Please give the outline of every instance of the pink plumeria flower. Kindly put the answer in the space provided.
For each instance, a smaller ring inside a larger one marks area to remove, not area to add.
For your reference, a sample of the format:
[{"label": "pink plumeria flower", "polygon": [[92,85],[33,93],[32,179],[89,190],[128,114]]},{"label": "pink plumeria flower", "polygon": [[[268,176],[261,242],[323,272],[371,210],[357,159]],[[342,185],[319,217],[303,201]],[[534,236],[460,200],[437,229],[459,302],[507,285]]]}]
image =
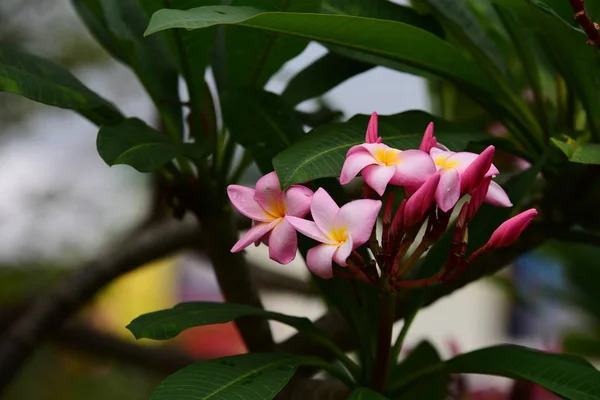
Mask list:
[{"label": "pink plumeria flower", "polygon": [[327,280],[333,276],[333,261],[342,266],[347,266],[347,259],[354,250],[368,241],[382,205],[381,201],[366,199],[351,201],[340,208],[326,191],[320,187],[314,195],[310,208],[314,222],[291,216],[286,217],[290,224],[301,233],[317,241],[322,243],[308,251],[306,260],[308,268],[316,275]]},{"label": "pink plumeria flower", "polygon": [[420,186],[436,171],[435,166],[428,154],[419,150],[407,150],[403,151],[393,148],[381,143],[381,138],[377,137],[377,114],[373,113],[367,131],[364,144],[356,145],[349,149],[341,172],[340,183],[345,185],[362,172],[362,176],[365,182],[382,197],[388,184],[416,187]]},{"label": "pink plumeria flower", "polygon": [[[442,150],[436,147],[430,148],[430,154],[441,177],[436,194],[436,201],[439,207],[445,212],[453,208],[464,193],[465,186],[461,183],[461,176],[466,172],[468,168],[480,155],[468,152],[455,152]],[[512,205],[508,197],[502,188],[494,182],[490,182],[490,186],[484,201],[491,204],[504,207],[509,207]],[[488,170],[483,175],[486,177],[497,175],[499,171],[492,163]]]},{"label": "pink plumeria flower", "polygon": [[231,202],[241,213],[254,221],[252,228],[234,245],[231,251],[236,252],[240,251],[254,242],[262,242],[267,244],[269,248],[269,258],[282,264],[288,264],[295,258],[297,250],[297,233],[287,220],[286,216],[304,217],[309,213],[313,191],[301,185],[294,185],[282,192],[280,188],[280,182],[274,171],[258,179],[255,189],[237,185],[230,185],[227,190]]}]

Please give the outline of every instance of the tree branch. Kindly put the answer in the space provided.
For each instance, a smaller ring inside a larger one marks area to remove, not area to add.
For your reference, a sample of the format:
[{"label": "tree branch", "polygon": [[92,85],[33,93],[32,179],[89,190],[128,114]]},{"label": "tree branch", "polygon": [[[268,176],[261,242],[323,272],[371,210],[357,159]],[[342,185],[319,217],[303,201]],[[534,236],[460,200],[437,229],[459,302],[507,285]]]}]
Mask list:
[{"label": "tree branch", "polygon": [[580,25],[587,35],[588,39],[587,44],[594,46],[600,49],[600,33],[599,31],[600,27],[594,22],[591,19],[585,8],[585,0],[568,0],[574,12],[574,18],[579,25]]},{"label": "tree branch", "polygon": [[137,236],[128,243],[122,244],[77,270],[73,275],[63,280],[51,290],[35,299],[0,339],[0,394],[17,373],[38,343],[58,330],[69,317],[92,298],[99,290],[116,278],[140,266],[161,258],[194,244],[198,239],[201,230],[195,225],[184,225],[172,221]]}]

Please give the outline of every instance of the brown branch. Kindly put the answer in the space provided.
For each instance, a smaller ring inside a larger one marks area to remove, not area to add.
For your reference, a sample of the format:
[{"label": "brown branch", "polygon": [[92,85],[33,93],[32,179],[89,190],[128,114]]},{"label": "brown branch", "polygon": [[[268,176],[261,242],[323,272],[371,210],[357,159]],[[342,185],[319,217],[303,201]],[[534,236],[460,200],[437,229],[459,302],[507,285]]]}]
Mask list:
[{"label": "brown branch", "polygon": [[0,393],[17,373],[38,343],[57,331],[80,307],[89,301],[99,290],[116,278],[140,266],[161,258],[194,244],[198,239],[201,230],[196,226],[170,222],[145,232],[127,243],[119,244],[115,249],[81,267],[71,276],[63,280],[47,293],[42,294],[30,304],[22,314],[0,339]]},{"label": "brown branch", "polygon": [[579,25],[580,25],[587,35],[588,39],[587,44],[594,46],[600,49],[600,26],[596,23],[592,21],[590,17],[585,8],[585,0],[568,0],[574,12],[574,18]]}]

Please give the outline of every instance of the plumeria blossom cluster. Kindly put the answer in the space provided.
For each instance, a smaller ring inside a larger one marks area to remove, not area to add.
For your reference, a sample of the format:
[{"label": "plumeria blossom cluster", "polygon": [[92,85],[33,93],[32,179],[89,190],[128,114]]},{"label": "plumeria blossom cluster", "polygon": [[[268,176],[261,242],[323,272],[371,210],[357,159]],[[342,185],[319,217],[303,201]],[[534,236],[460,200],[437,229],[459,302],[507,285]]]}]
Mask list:
[{"label": "plumeria blossom cluster", "polygon": [[[243,214],[253,220],[253,227],[232,247],[232,252],[237,252],[252,244],[265,243],[269,248],[270,258],[282,264],[287,264],[295,258],[298,247],[297,231],[319,243],[306,252],[306,265],[314,274],[326,279],[338,275],[359,279],[376,285],[383,281],[391,287],[423,286],[450,279],[462,271],[469,263],[486,251],[512,244],[538,213],[535,209],[528,210],[506,221],[498,227],[484,246],[470,254],[466,254],[468,225],[484,202],[499,207],[513,206],[506,193],[493,179],[500,171],[492,164],[495,149],[491,145],[480,154],[465,152],[453,152],[436,140],[433,122],[426,129],[419,149],[397,149],[386,145],[378,135],[377,113],[373,113],[368,125],[364,143],[349,148],[340,175],[340,184],[347,184],[360,174],[365,182],[365,198],[348,202],[340,207],[323,188],[314,191],[302,185],[294,185],[282,191],[275,171],[258,179],[255,189],[234,185],[228,186],[228,195],[233,205]],[[438,273],[426,279],[408,280],[406,275],[429,247],[436,243],[447,229],[453,211],[465,195],[469,197],[457,212],[452,248],[444,266]],[[390,186],[403,187],[405,197],[396,208]],[[376,230],[376,223],[381,213],[383,230],[378,241]],[[365,260],[370,253],[360,250],[361,246],[370,249],[371,260]],[[348,267],[345,271],[335,266]]]}]

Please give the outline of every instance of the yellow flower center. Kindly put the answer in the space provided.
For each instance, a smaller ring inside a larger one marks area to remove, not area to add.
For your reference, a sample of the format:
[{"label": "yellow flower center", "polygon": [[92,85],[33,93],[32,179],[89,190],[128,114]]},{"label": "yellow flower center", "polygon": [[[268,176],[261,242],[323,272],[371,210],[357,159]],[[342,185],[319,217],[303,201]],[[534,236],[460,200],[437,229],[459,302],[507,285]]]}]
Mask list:
[{"label": "yellow flower center", "polygon": [[449,156],[439,156],[434,158],[434,160],[435,164],[441,168],[452,168],[458,166],[458,161],[454,160],[452,160],[448,161]]},{"label": "yellow flower center", "polygon": [[334,228],[330,230],[329,235],[330,239],[336,242],[337,245],[341,245],[347,241],[348,237],[347,229],[345,228],[338,228],[336,229]]},{"label": "yellow flower center", "polygon": [[388,166],[393,166],[397,165],[400,161],[399,155],[401,151],[396,149],[390,148],[379,148],[375,150],[375,157],[379,163]]},{"label": "yellow flower center", "polygon": [[286,209],[282,196],[281,197],[269,204],[269,206],[267,210],[268,214],[270,214],[271,220],[274,220],[280,218],[284,218],[286,214]]}]

